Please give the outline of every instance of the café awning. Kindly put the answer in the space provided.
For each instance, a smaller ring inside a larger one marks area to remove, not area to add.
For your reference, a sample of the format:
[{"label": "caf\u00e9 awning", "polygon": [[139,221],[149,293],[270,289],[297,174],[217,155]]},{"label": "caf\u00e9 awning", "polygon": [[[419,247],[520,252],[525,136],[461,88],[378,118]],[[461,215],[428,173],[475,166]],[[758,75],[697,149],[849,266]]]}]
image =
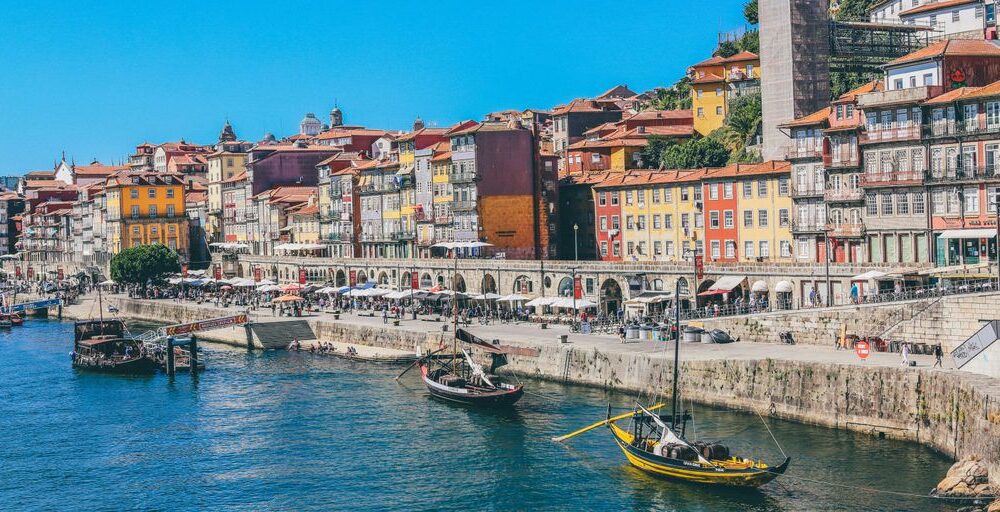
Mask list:
[{"label": "caf\u00e9 awning", "polygon": [[725,276],[721,278],[707,290],[698,294],[700,296],[715,295],[729,293],[736,288],[742,285],[747,280],[746,276]]},{"label": "caf\u00e9 awning", "polygon": [[943,230],[937,237],[941,239],[971,239],[994,238],[997,236],[997,230],[990,228],[976,228],[972,229],[963,229]]}]

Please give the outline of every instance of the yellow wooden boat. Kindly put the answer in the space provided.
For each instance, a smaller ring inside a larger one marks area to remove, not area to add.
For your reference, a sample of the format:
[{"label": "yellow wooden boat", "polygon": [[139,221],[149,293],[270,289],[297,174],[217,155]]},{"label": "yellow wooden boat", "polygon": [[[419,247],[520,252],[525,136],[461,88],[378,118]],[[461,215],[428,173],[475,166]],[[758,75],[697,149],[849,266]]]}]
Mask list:
[{"label": "yellow wooden boat", "polygon": [[[692,418],[688,413],[679,411],[679,367],[680,325],[679,308],[675,308],[675,343],[674,352],[672,406],[670,414],[662,416],[654,411],[663,408],[666,404],[657,404],[647,408],[637,404],[631,412],[612,417],[610,403],[606,419],[566,435],[553,438],[558,443],[602,426],[608,427],[615,441],[631,465],[649,474],[693,483],[740,487],[757,487],[765,484],[784,474],[792,460],[786,456],[782,463],[773,467],[763,462],[731,455],[727,446],[716,443],[690,442],[685,438],[686,422]],[[629,419],[629,426],[623,430],[616,422]],[[675,295],[675,305],[680,303],[679,283]]]},{"label": "yellow wooden boat", "polygon": [[[669,443],[646,436],[639,437],[621,428],[613,422],[609,422],[608,426],[616,442],[631,465],[645,472],[658,476],[703,484],[745,487],[756,487],[766,484],[784,473],[790,463],[790,458],[786,458],[780,465],[772,467],[761,461],[755,461],[735,456],[729,456],[723,459],[706,458],[701,454],[691,457],[696,451],[678,449],[677,446],[686,446],[683,442]],[[706,447],[708,454],[717,449],[710,445]]]}]

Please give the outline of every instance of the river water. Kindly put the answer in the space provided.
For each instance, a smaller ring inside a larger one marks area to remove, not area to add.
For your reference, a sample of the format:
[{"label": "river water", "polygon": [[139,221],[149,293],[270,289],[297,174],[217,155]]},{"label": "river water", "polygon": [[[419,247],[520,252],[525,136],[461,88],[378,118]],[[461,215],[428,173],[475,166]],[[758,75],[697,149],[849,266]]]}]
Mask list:
[{"label": "river water", "polygon": [[[527,395],[510,414],[496,414],[462,408],[429,399],[414,371],[399,382],[392,379],[399,370],[301,353],[253,352],[217,346],[202,347],[208,370],[195,378],[187,374],[133,378],[82,373],[70,368],[72,323],[30,320],[24,327],[0,333],[0,429],[6,439],[0,453],[0,508],[7,510],[645,510],[714,511],[745,510],[953,510],[957,507],[929,499],[874,493],[868,488],[924,494],[945,474],[950,462],[923,446],[775,420],[768,423],[793,462],[787,477],[758,490],[724,491],[652,478],[628,466],[605,429],[597,429],[564,445],[549,439],[603,418],[609,401],[617,408],[627,407],[631,396],[531,380],[530,391],[546,396]],[[698,438],[736,440],[727,444],[743,454],[778,462],[781,456],[760,420],[754,415],[694,405]]]}]

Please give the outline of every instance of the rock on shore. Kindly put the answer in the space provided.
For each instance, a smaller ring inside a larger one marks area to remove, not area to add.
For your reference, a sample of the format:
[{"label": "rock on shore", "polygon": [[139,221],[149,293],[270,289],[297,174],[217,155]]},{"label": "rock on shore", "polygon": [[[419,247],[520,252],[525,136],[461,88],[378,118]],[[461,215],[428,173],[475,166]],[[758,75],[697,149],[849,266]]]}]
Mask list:
[{"label": "rock on shore", "polygon": [[[971,457],[959,460],[950,468],[946,476],[933,491],[934,495],[946,498],[950,497],[961,498],[990,497],[994,496],[994,487],[990,482],[990,474],[988,466],[977,457]],[[1000,500],[996,500],[988,506],[970,503],[970,506],[962,507],[961,511],[976,512],[984,511],[993,512],[1000,512]]]}]

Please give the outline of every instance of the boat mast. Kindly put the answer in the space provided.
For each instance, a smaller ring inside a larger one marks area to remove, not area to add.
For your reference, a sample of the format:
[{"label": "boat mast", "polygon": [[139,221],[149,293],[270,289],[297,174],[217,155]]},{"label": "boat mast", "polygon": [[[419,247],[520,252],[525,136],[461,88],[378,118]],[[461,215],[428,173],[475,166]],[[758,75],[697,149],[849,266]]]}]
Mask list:
[{"label": "boat mast", "polygon": [[456,284],[457,276],[457,262],[458,256],[457,247],[452,249],[453,251],[454,267],[451,285],[453,294],[453,355],[452,368],[456,376],[459,376],[457,368],[457,327],[458,319],[457,315],[458,311],[457,304],[457,288]]},{"label": "boat mast", "polygon": [[678,396],[679,364],[679,350],[681,330],[680,323],[680,281],[679,278],[675,285],[675,342],[672,397],[671,423],[670,428],[675,429],[677,418]]}]

